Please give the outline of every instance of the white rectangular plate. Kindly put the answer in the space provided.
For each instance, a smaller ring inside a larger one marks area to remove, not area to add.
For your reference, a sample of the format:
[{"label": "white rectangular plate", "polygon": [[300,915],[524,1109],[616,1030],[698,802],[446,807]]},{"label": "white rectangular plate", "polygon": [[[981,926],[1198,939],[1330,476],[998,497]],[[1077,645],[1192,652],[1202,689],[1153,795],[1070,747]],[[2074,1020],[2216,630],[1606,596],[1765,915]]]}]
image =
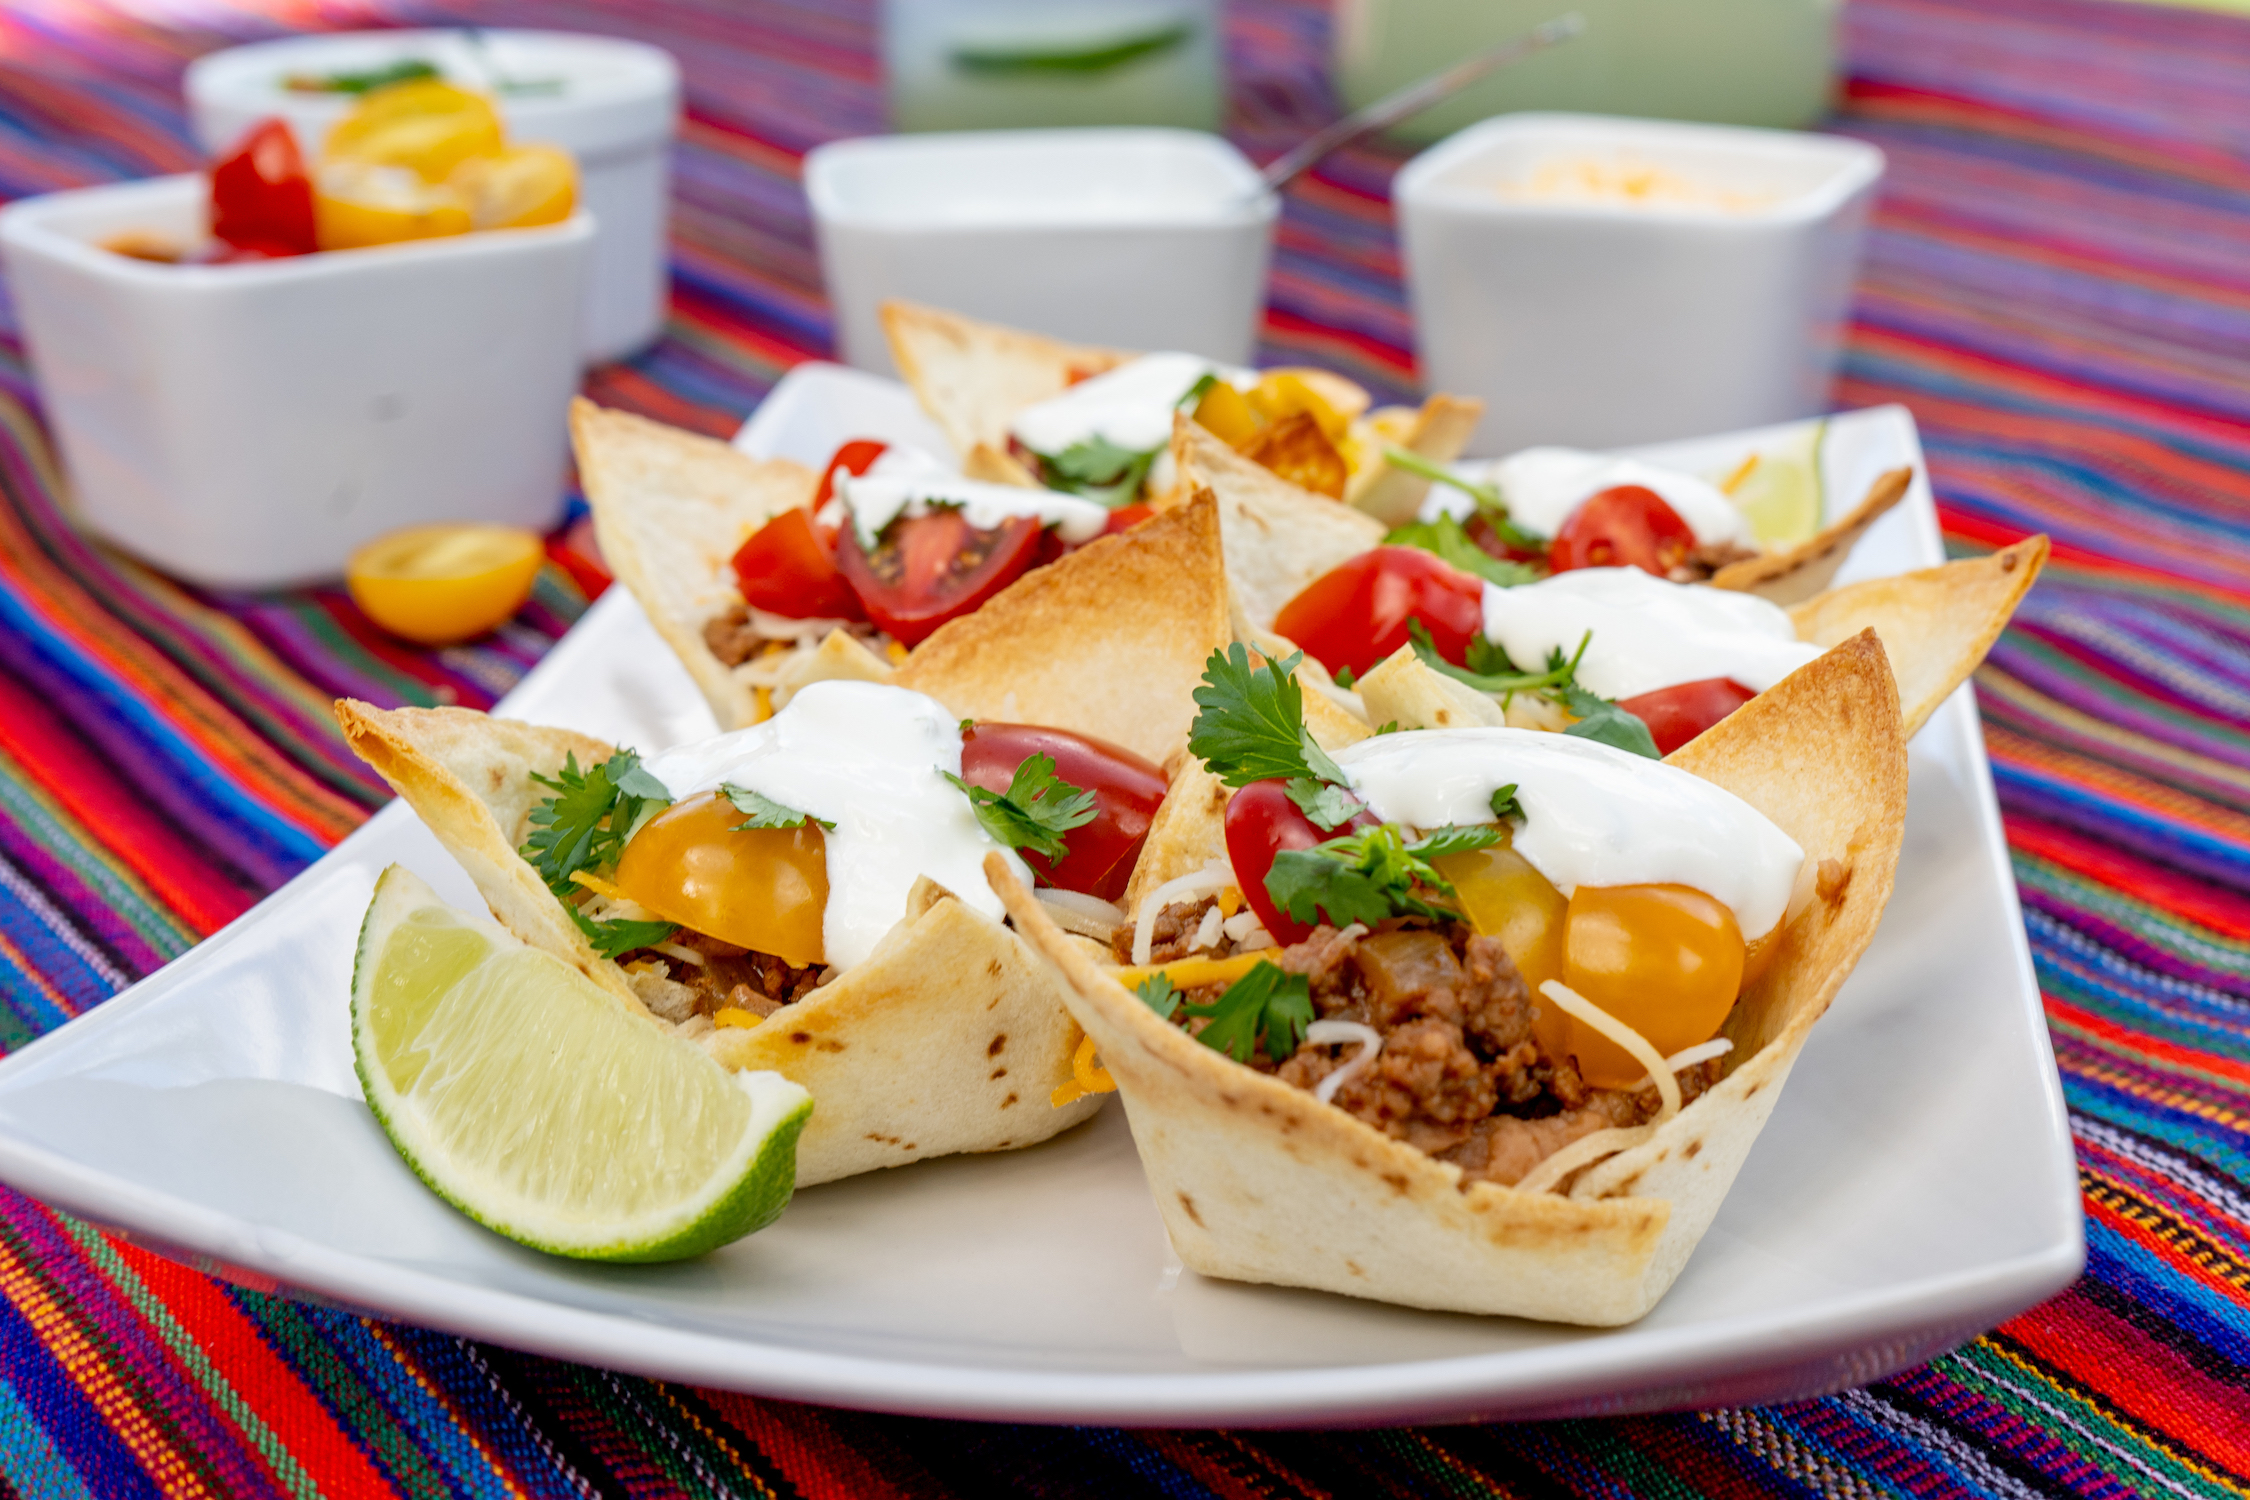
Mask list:
[{"label": "white rectangular plate", "polygon": [[[1338,1424],[1583,1414],[1791,1399],[1867,1381],[1934,1355],[2068,1284],[2084,1256],[2073,1158],[1972,702],[1964,690],[1919,735],[1898,891],[1872,949],[1817,1032],[1715,1224],[1667,1299],[1638,1325],[1606,1331],[1411,1311],[1316,1293],[1206,1281],[1173,1260],[1118,1109],[1033,1150],[922,1163],[802,1192],[776,1226],[692,1264],[609,1268],[546,1258],[488,1234],[424,1191],[372,1123],[352,1071],[346,1024],[352,941],[378,871],[402,861],[463,907],[477,904],[471,884],[404,805],[394,804],[254,910],[158,974],[0,1065],[0,1179],[222,1275],[547,1354],[799,1400],[936,1415],[1127,1424]],[[502,706],[651,750],[713,729],[702,703],[623,588],[608,595]],[[831,366],[805,366],[781,382],[738,441],[818,465],[842,438],[872,435],[942,447],[899,386]],[[1880,467],[1921,461],[1910,418],[1894,407],[1836,419],[1827,446],[1832,482],[1855,494]],[[1863,542],[1852,572],[1889,572],[1939,561],[1934,512],[1923,485]],[[1726,467],[1756,443],[1746,434],[1650,450],[1701,471]]]}]

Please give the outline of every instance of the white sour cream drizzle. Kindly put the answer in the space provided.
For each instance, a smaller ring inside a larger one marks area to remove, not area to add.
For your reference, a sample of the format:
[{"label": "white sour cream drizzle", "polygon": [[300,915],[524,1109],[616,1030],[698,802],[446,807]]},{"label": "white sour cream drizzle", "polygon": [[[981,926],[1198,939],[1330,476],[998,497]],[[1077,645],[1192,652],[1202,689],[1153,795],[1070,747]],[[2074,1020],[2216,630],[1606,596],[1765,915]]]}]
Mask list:
[{"label": "white sour cream drizzle", "polygon": [[[759,724],[653,756],[642,764],[679,800],[729,782],[836,825],[824,834],[829,894],[823,925],[825,961],[840,969],[863,961],[902,916],[916,877],[928,875],[972,908],[998,920],[1005,912],[981,870],[985,855],[1001,847],[979,824],[965,795],[939,773],[961,773],[961,742],[957,717],[923,693],[871,683],[823,680],[800,689],[780,712]],[[1028,888],[1031,874],[1014,851],[1002,851]]]},{"label": "white sour cream drizzle", "polygon": [[[1576,509],[1595,493],[1620,485],[1639,485],[1654,491],[1684,520],[1701,544],[1728,542],[1754,546],[1754,536],[1746,519],[1724,492],[1698,476],[1649,464],[1641,460],[1557,447],[1534,447],[1485,465],[1456,466],[1465,479],[1496,484],[1516,526],[1539,536],[1553,538]],[[1422,520],[1434,520],[1441,512],[1465,521],[1476,508],[1472,498],[1448,486],[1434,486],[1423,507]]]},{"label": "white sour cream drizzle", "polygon": [[1821,654],[1820,648],[1800,641],[1785,610],[1750,593],[1669,582],[1635,568],[1593,568],[1567,571],[1530,584],[1504,589],[1487,584],[1484,597],[1484,633],[1519,664],[1543,664],[1554,649],[1570,658],[1589,629],[1592,633],[1576,677],[1580,684],[1603,697],[1619,699],[1686,682],[1726,676],[1760,693]]},{"label": "white sour cream drizzle", "polygon": [[1680,884],[1705,892],[1731,909],[1746,941],[1765,935],[1784,916],[1803,858],[1802,848],[1746,802],[1686,771],[1583,738],[1513,728],[1478,727],[1398,732],[1361,741],[1334,753],[1354,790],[1381,819],[1426,829],[1445,824],[1490,824],[1493,791],[1513,782],[1524,816],[1512,846],[1567,897],[1581,885]]},{"label": "white sour cream drizzle", "polygon": [[1021,410],[1010,423],[1013,436],[1032,452],[1052,456],[1097,437],[1131,453],[1145,453],[1169,448],[1175,409],[1198,380],[1211,373],[1245,391],[1257,381],[1256,373],[1224,366],[1200,356],[1178,353],[1147,354],[1072,386],[1061,394]]},{"label": "white sour cream drizzle", "polygon": [[1070,543],[1084,543],[1102,534],[1110,511],[1098,503],[1048,489],[974,481],[949,470],[943,462],[917,449],[896,447],[886,450],[861,477],[838,472],[833,490],[848,510],[863,546],[872,552],[884,528],[902,514],[918,518],[934,507],[960,508],[969,526],[988,531],[1017,516],[1034,516]]}]

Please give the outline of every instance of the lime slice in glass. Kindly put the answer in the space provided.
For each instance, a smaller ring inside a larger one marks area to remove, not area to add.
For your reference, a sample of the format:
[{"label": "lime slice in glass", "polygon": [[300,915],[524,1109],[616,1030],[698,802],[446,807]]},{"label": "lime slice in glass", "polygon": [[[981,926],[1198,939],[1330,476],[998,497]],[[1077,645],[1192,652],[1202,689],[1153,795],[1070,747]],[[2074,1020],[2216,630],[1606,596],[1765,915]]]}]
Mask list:
[{"label": "lime slice in glass", "polygon": [[793,1192],[796,1142],[813,1105],[808,1091],[773,1072],[728,1073],[690,1042],[674,1037],[562,961],[524,944],[490,920],[447,908],[418,877],[394,864],[379,879],[359,937],[350,1011],[356,1067],[369,1106],[396,1149],[428,1186],[469,1216],[508,1238],[552,1254],[608,1261],[666,1261],[701,1254],[765,1226],[781,1213]]},{"label": "lime slice in glass", "polygon": [[1749,521],[1757,541],[1767,549],[1796,545],[1812,538],[1823,527],[1825,507],[1820,462],[1826,421],[1815,421],[1794,429],[1778,442],[1752,455],[1720,482]]}]

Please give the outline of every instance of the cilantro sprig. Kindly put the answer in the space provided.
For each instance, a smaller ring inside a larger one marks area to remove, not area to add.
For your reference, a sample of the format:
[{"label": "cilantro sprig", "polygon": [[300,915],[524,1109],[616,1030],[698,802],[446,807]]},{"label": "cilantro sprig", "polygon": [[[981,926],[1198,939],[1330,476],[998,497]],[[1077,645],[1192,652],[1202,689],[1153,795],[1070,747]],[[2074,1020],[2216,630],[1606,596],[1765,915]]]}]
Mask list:
[{"label": "cilantro sprig", "polygon": [[1208,658],[1202,683],[1192,694],[1199,710],[1190,728],[1189,749],[1229,786],[1238,788],[1259,780],[1278,779],[1339,786],[1346,781],[1341,769],[1313,739],[1303,720],[1303,693],[1293,674],[1304,658],[1301,650],[1278,662],[1262,661],[1253,666],[1248,649],[1237,641]]},{"label": "cilantro sprig", "polygon": [[1097,435],[1051,455],[1034,453],[1040,464],[1040,476],[1046,487],[1089,498],[1113,509],[1133,501],[1161,449],[1136,453]]},{"label": "cilantro sprig", "polygon": [[532,780],[554,791],[529,812],[530,832],[520,852],[558,897],[571,897],[581,888],[570,878],[580,870],[597,870],[611,866],[635,832],[672,802],[668,788],[640,765],[638,754],[628,749],[617,751],[603,763],[581,769],[571,752],[561,773],[553,779],[532,771]]},{"label": "cilantro sprig", "polygon": [[1064,782],[1057,775],[1054,757],[1039,752],[1019,763],[1005,792],[997,793],[974,785],[949,772],[940,772],[967,796],[980,823],[995,840],[1009,847],[1028,850],[1051,860],[1063,859],[1068,851],[1063,835],[1096,817],[1096,794]]},{"label": "cilantro sprig", "polygon": [[1461,522],[1449,514],[1441,514],[1434,521],[1409,523],[1386,534],[1385,544],[1412,547],[1432,553],[1448,564],[1505,588],[1535,581],[1543,575],[1543,570],[1531,564],[1493,556],[1471,539]]},{"label": "cilantro sprig", "polygon": [[615,959],[627,953],[665,940],[677,930],[676,924],[662,920],[640,920],[618,919],[603,921],[590,918],[575,906],[567,907],[574,921],[600,956]]},{"label": "cilantro sprig", "polygon": [[1307,975],[1286,972],[1270,962],[1260,962],[1209,1005],[1176,1004],[1177,1013],[1208,1020],[1196,1039],[1242,1063],[1250,1063],[1262,1038],[1267,1055],[1276,1063],[1294,1054],[1314,1016]]},{"label": "cilantro sprig", "polygon": [[[1652,759],[1662,758],[1644,720],[1576,683],[1576,670],[1591,642],[1591,630],[1582,637],[1576,651],[1566,660],[1559,648],[1550,652],[1545,672],[1518,672],[1501,648],[1479,636],[1471,639],[1471,667],[1457,667],[1440,657],[1429,634],[1419,621],[1409,621],[1409,633],[1417,657],[1432,669],[1482,692],[1508,698],[1519,692],[1544,696],[1575,717],[1563,733],[1590,739]],[[1497,666],[1504,670],[1477,670]]]},{"label": "cilantro sprig", "polygon": [[1135,995],[1162,1019],[1171,1020],[1182,1002],[1182,993],[1165,973],[1155,973],[1143,980],[1134,990]]},{"label": "cilantro sprig", "polygon": [[801,828],[810,823],[832,832],[836,825],[833,821],[821,819],[776,802],[751,789],[730,783],[723,783],[719,790],[735,808],[746,815],[746,821],[732,826],[734,831]]},{"label": "cilantro sprig", "polygon": [[1384,459],[1392,466],[1445,485],[1468,495],[1476,504],[1478,512],[1501,540],[1515,549],[1543,556],[1548,552],[1549,540],[1524,530],[1515,524],[1503,496],[1496,486],[1476,483],[1462,478],[1444,466],[1399,445],[1387,445],[1383,451]]},{"label": "cilantro sprig", "polygon": [[1410,843],[1398,824],[1380,824],[1325,841],[1308,849],[1278,851],[1265,880],[1273,901],[1299,922],[1376,923],[1398,916],[1421,916],[1441,920],[1458,919],[1458,911],[1425,898],[1422,890],[1450,899],[1455,889],[1431,864],[1437,858],[1488,847],[1505,836],[1498,827],[1446,825]]}]

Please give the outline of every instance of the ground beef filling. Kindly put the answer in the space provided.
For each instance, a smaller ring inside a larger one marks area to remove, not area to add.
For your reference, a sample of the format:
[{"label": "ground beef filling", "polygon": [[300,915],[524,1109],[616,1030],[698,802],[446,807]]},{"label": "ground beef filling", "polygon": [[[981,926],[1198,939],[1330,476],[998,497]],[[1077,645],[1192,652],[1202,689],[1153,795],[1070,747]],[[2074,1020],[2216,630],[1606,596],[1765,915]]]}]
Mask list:
[{"label": "ground beef filling", "polygon": [[773,643],[771,639],[758,633],[752,625],[747,605],[738,601],[726,611],[710,619],[704,626],[705,643],[714,656],[725,666],[732,668],[752,659]]},{"label": "ground beef filling", "polygon": [[[638,982],[654,976],[661,984],[636,983],[636,992],[666,1019],[678,1022],[732,1007],[762,1018],[802,998],[819,984],[822,965],[795,966],[776,956],[740,947],[706,935],[680,928],[667,942],[667,947],[684,948],[703,956],[699,965],[658,949],[634,950],[619,961]],[[654,965],[665,966],[659,975]]]},{"label": "ground beef filling", "polygon": [[[1205,928],[1207,914],[1219,909],[1216,896],[1209,896],[1169,904],[1160,912],[1153,925],[1150,963],[1160,965],[1191,956],[1224,958],[1243,950],[1221,928],[1210,943],[1198,945],[1195,941]],[[1116,929],[1111,938],[1112,951],[1119,965],[1132,965],[1135,926],[1125,922]]]},{"label": "ground beef filling", "polygon": [[1734,563],[1749,560],[1762,555],[1757,549],[1730,542],[1698,543],[1682,563],[1673,567],[1667,575],[1670,581],[1685,583],[1706,582],[1721,569]]},{"label": "ground beef filling", "polygon": [[[1622,1091],[1586,1085],[1570,1058],[1549,1058],[1531,1033],[1537,1003],[1499,942],[1457,922],[1438,926],[1412,920],[1349,936],[1323,926],[1302,942],[1277,951],[1274,960],[1285,971],[1307,974],[1316,1017],[1364,1023],[1384,1037],[1374,1064],[1343,1084],[1332,1102],[1384,1133],[1463,1168],[1464,1180],[1514,1184],[1556,1149],[1598,1130],[1644,1124],[1660,1106],[1654,1085]],[[1251,1065],[1307,1091],[1359,1054],[1360,1044],[1306,1044],[1277,1066],[1259,1051]],[[1715,1060],[1679,1073],[1683,1100],[1695,1098],[1719,1077]],[[1209,1004],[1224,988],[1189,992],[1194,1003]],[[1208,1022],[1190,1017],[1191,1034]]]}]

